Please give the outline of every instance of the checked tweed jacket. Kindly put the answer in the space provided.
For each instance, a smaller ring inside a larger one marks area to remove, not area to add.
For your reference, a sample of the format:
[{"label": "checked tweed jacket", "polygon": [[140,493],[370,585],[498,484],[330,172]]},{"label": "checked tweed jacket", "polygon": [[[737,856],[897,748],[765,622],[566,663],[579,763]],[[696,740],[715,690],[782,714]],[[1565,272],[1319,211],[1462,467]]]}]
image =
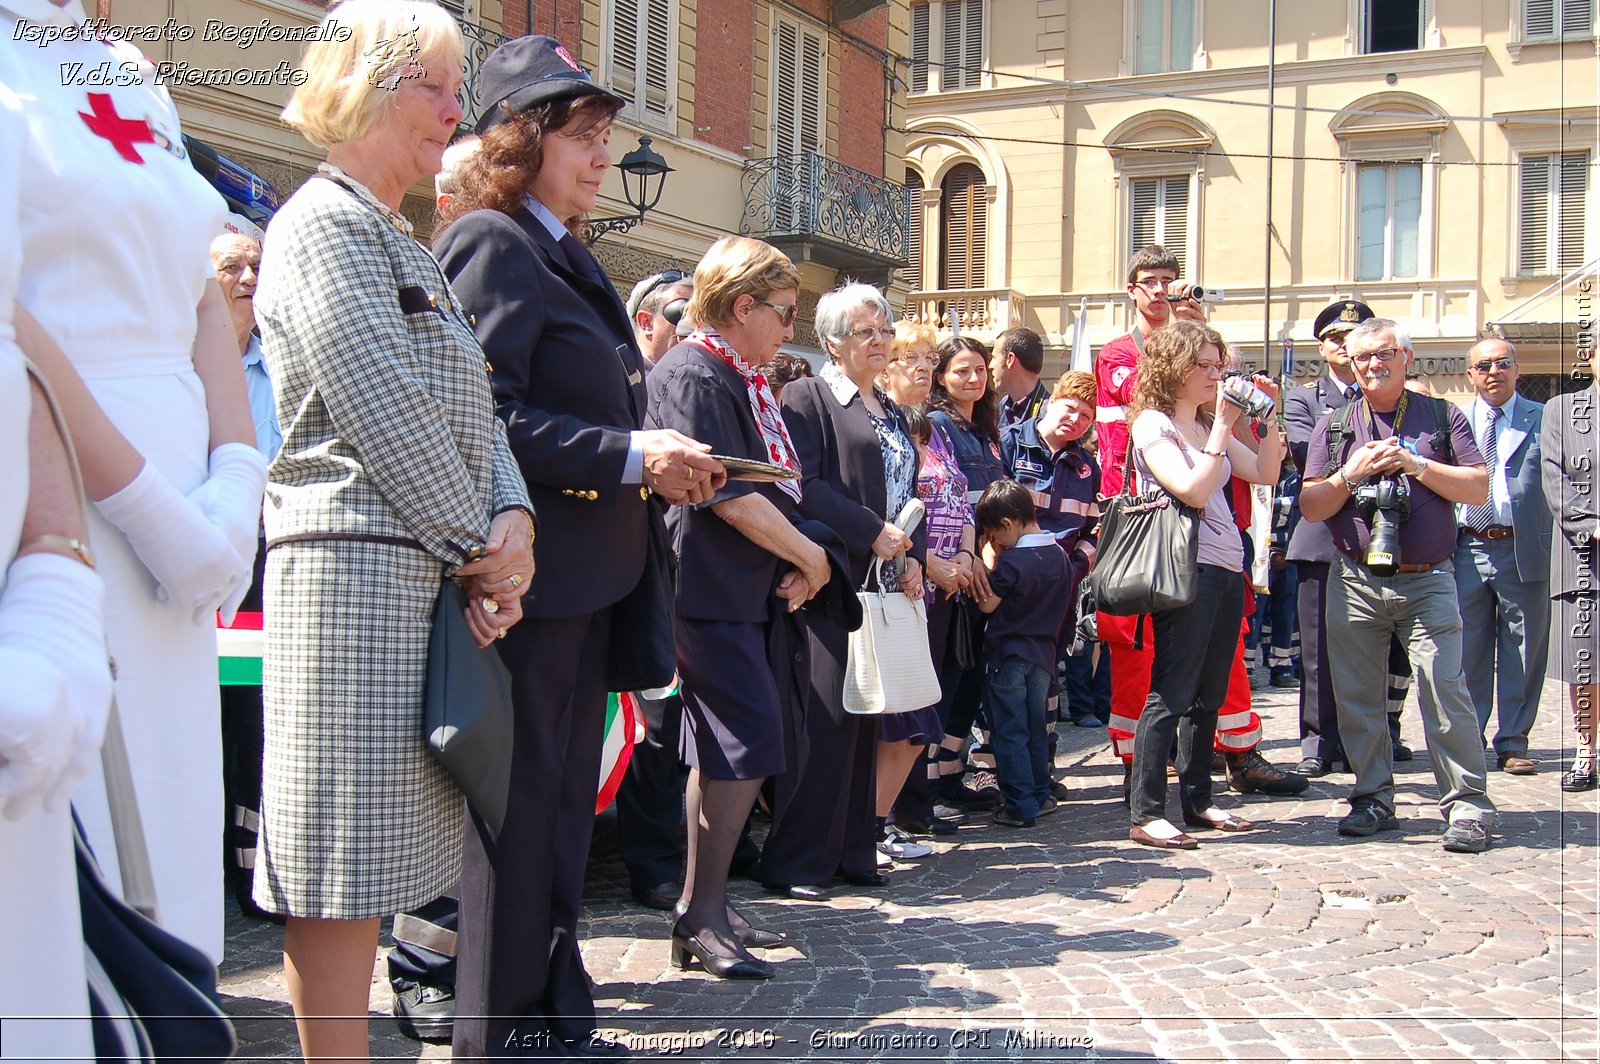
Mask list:
[{"label": "checked tweed jacket", "polygon": [[255,303],[285,442],[270,468],[265,517],[269,546],[264,587],[264,693],[266,724],[261,833],[253,894],[264,909],[304,917],[351,919],[380,917],[427,902],[449,890],[459,875],[463,820],[462,797],[424,744],[422,723],[428,641],[441,579],[486,538],[495,512],[531,504],[494,408],[482,352],[438,265],[379,200],[336,174],[311,179],[279,212],[268,235]]}]

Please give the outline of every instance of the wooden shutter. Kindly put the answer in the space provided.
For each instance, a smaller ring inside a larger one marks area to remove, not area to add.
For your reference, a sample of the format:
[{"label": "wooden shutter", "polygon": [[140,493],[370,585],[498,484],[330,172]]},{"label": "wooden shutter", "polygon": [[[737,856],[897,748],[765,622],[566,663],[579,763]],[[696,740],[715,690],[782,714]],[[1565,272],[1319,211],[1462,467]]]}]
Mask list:
[{"label": "wooden shutter", "polygon": [[1524,156],[1519,167],[1518,259],[1518,272],[1525,274],[1539,274],[1547,271],[1550,203],[1550,156]]},{"label": "wooden shutter", "polygon": [[611,88],[626,98],[635,99],[638,84],[639,18],[639,0],[613,0],[612,8],[609,82]]},{"label": "wooden shutter", "polygon": [[815,34],[802,31],[800,35],[801,43],[798,111],[801,124],[798,134],[800,150],[821,153],[823,146],[823,89],[825,78],[825,50],[823,40]]},{"label": "wooden shutter", "polygon": [[1593,28],[1593,0],[1561,0],[1561,9],[1562,13],[1560,30],[1564,34],[1589,34]]},{"label": "wooden shutter", "polygon": [[1129,256],[1149,244],[1161,244],[1177,258],[1181,277],[1188,257],[1189,197],[1189,178],[1184,176],[1133,179],[1130,183],[1130,239]]},{"label": "wooden shutter", "polygon": [[924,287],[923,265],[922,261],[923,235],[924,192],[922,179],[914,170],[906,169],[905,183],[909,191],[910,213],[905,273],[914,291]]},{"label": "wooden shutter", "polygon": [[672,0],[644,0],[643,49],[644,83],[642,107],[646,113],[664,117],[668,114],[673,83],[671,69]]},{"label": "wooden shutter", "polygon": [[945,0],[944,16],[943,86],[947,89],[975,88],[980,86],[982,66],[982,25],[983,9],[982,0]]},{"label": "wooden shutter", "polygon": [[780,17],[776,22],[772,86],[772,113],[774,154],[781,155],[803,152],[821,152],[823,145],[823,92],[826,57],[825,43],[820,37]]},{"label": "wooden shutter", "polygon": [[1160,178],[1162,193],[1162,221],[1160,241],[1177,259],[1179,273],[1182,277],[1187,267],[1188,253],[1189,203],[1189,179],[1184,176]]},{"label": "wooden shutter", "polygon": [[987,191],[982,172],[973,164],[960,164],[948,174],[943,184],[941,199],[943,242],[941,258],[941,287],[954,289],[983,288],[986,282],[986,256],[988,209]]},{"label": "wooden shutter", "polygon": [[911,7],[912,22],[912,45],[911,92],[926,92],[928,88],[928,76],[930,53],[930,9],[928,4],[924,3]]},{"label": "wooden shutter", "polygon": [[1554,36],[1556,32],[1555,16],[1557,0],[1524,0],[1523,19],[1523,38],[1538,38]]},{"label": "wooden shutter", "polygon": [[1554,182],[1558,219],[1555,229],[1557,245],[1554,265],[1557,271],[1563,273],[1578,269],[1585,261],[1586,186],[1589,158],[1587,153],[1577,152],[1556,155],[1557,169]]},{"label": "wooden shutter", "polygon": [[1159,179],[1136,179],[1131,182],[1130,209],[1130,246],[1128,250],[1129,257],[1147,245],[1157,243],[1157,233],[1159,202]]}]

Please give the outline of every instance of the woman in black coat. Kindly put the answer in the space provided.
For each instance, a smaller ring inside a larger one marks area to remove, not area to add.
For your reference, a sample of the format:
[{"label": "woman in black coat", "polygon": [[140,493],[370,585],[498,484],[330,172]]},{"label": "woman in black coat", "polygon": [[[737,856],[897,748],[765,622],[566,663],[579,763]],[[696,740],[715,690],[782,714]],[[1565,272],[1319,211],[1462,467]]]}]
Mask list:
[{"label": "woman in black coat", "polygon": [[677,658],[683,694],[682,754],[691,769],[686,794],[690,829],[684,892],[672,933],[671,961],[685,969],[693,956],[718,977],[769,978],[773,967],[748,953],[747,945],[778,945],[782,938],[752,928],[727,906],[726,881],[736,842],[763,779],[783,772],[786,759],[784,710],[791,672],[790,655],[775,656],[771,629],[829,585],[830,566],[824,551],[792,523],[800,500],[799,461],[762,369],[792,334],[800,275],[788,258],[765,242],[728,236],[712,246],[697,267],[690,319],[699,323],[697,330],[665,354],[650,376],[649,422],[708,442],[717,453],[788,467],[796,477],[775,483],[730,479],[704,506],[676,508],[668,521],[680,565],[676,602]]},{"label": "woman in black coat", "polygon": [[[865,583],[873,556],[896,564],[884,566],[904,590],[921,595],[920,557],[925,537],[919,526],[914,540],[892,524],[904,501],[915,496],[916,452],[902,415],[875,382],[884,369],[893,335],[892,312],[880,293],[870,285],[852,284],[824,295],[818,302],[814,323],[832,358],[817,377],[795,381],[785,388],[781,406],[804,473],[801,513],[830,527],[845,543],[853,587]],[[807,611],[812,677],[801,742],[793,769],[777,779],[773,823],[762,854],[762,879],[770,891],[820,899],[835,875],[854,885],[881,886],[886,880],[877,870],[874,763],[877,720],[845,714],[842,695],[849,632],[829,615]]]},{"label": "woman in black coat", "polygon": [[473,324],[488,361],[494,399],[540,518],[536,573],[523,603],[527,618],[498,647],[513,676],[516,728],[509,807],[498,837],[475,819],[467,832],[463,863],[454,1050],[457,1056],[606,1054],[621,1048],[595,1035],[593,997],[577,944],[577,924],[594,814],[607,692],[662,685],[672,678],[669,581],[661,574],[666,551],[660,500],[701,503],[721,484],[721,468],[704,446],[670,430],[644,431],[643,365],[621,299],[577,237],[610,163],[608,133],[623,100],[590,81],[552,37],[522,37],[500,46],[485,63],[481,149],[466,170],[435,252]]}]

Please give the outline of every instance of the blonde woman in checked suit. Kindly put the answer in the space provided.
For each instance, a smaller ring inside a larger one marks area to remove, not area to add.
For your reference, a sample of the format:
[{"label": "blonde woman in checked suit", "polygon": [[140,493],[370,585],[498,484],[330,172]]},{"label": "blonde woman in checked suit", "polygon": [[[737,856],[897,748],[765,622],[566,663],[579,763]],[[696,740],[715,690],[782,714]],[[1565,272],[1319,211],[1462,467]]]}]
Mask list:
[{"label": "blonde woman in checked suit", "polygon": [[532,572],[532,506],[492,406],[483,353],[441,272],[397,210],[407,188],[434,172],[460,118],[461,38],[452,18],[433,3],[351,0],[329,14],[349,35],[312,44],[302,64],[308,76],[285,109],[285,120],[328,151],[329,162],[280,211],[267,235],[256,304],[285,442],[270,470],[266,509],[265,753],[260,848],[253,894],[263,909],[286,914],[285,964],[304,1057],[366,1058],[368,993],[380,919],[445,894],[457,879],[464,811],[460,794],[422,742],[422,705],[432,612],[444,576],[462,578],[470,594],[469,625],[484,646],[516,623]]}]

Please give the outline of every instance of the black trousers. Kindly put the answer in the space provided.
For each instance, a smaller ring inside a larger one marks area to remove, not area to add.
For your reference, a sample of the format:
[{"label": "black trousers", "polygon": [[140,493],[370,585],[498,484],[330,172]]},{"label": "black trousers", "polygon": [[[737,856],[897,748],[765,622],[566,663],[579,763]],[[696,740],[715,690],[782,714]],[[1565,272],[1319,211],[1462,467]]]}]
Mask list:
[{"label": "black trousers", "polygon": [[775,796],[772,825],[762,852],[761,878],[765,883],[827,885],[835,876],[864,877],[875,874],[877,833],[874,795],[875,717],[846,715],[841,705],[848,633],[830,618],[806,611],[812,677],[808,701],[798,728],[798,749],[791,754],[792,768],[774,780]]},{"label": "black trousers", "polygon": [[593,996],[576,939],[584,876],[592,832],[607,697],[605,678],[610,610],[584,616],[551,620],[523,619],[498,647],[512,673],[516,715],[512,779],[506,819],[496,839],[469,812],[463,859],[454,1048],[455,1057],[566,1057],[556,1039],[569,1042],[585,1038],[595,1027]]},{"label": "black trousers", "polygon": [[1197,597],[1190,605],[1152,615],[1155,642],[1150,694],[1136,729],[1130,798],[1132,824],[1139,825],[1165,817],[1167,755],[1176,736],[1180,799],[1184,813],[1197,814],[1212,806],[1211,759],[1218,712],[1226,697],[1243,614],[1243,574],[1214,565],[1200,564]]},{"label": "black trousers", "polygon": [[639,699],[645,722],[645,738],[634,746],[628,768],[615,798],[619,849],[628,872],[631,891],[636,897],[661,884],[682,881],[682,857],[679,847],[679,829],[682,822],[686,771],[679,753],[682,718],[682,699],[675,694],[663,699]]}]

